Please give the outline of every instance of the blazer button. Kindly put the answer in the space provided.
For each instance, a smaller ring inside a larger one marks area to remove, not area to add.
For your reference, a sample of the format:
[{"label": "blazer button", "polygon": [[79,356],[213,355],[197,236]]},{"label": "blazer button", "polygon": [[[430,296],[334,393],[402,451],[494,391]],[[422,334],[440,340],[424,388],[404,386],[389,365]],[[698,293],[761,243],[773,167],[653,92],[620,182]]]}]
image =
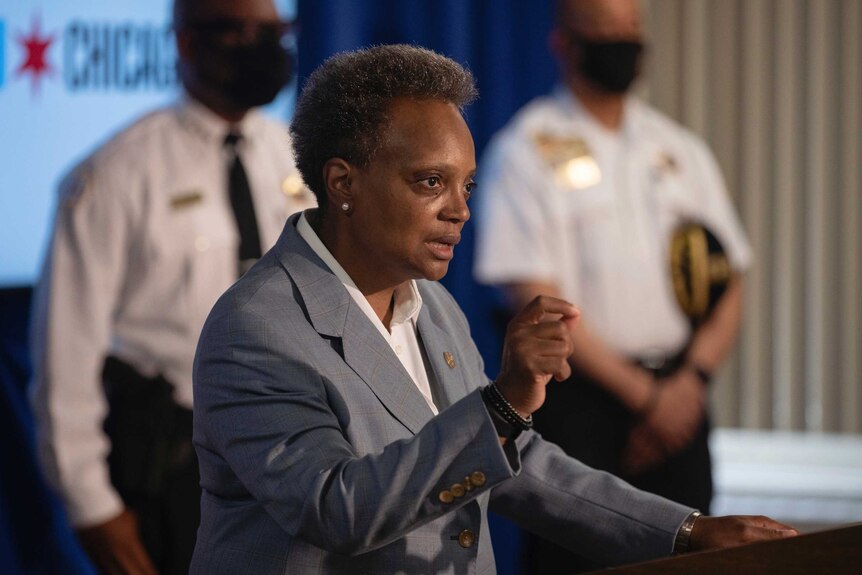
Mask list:
[{"label": "blazer button", "polygon": [[458,540],[459,544],[464,548],[468,548],[472,546],[475,542],[475,535],[470,529],[466,529],[459,533]]},{"label": "blazer button", "polygon": [[465,496],[466,490],[462,484],[456,483],[451,486],[449,490],[454,497],[459,498]]},{"label": "blazer button", "polygon": [[438,497],[441,502],[447,504],[454,502],[454,497],[452,493],[448,490],[444,490],[439,493]]},{"label": "blazer button", "polygon": [[486,482],[486,477],[484,473],[480,471],[476,471],[470,474],[470,482],[476,487],[482,487]]}]

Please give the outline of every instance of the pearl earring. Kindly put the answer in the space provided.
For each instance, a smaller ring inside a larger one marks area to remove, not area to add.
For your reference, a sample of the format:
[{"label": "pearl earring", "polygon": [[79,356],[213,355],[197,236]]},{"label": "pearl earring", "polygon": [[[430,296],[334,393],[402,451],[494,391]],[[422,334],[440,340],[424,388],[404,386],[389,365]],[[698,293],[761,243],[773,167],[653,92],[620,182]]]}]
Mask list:
[{"label": "pearl earring", "polygon": [[350,209],[350,205],[348,202],[344,202],[341,206],[341,208],[344,212],[348,212]]}]

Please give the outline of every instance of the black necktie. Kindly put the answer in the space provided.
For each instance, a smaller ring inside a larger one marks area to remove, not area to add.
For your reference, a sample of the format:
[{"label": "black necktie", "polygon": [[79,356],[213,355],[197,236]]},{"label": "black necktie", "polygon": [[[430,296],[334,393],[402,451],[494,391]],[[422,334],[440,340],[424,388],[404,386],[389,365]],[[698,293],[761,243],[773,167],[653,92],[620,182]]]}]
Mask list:
[{"label": "black necktie", "polygon": [[242,136],[236,133],[229,133],[225,138],[224,144],[230,154],[228,162],[228,186],[231,205],[233,209],[240,237],[240,243],[238,255],[239,267],[239,275],[243,274],[255,261],[261,257],[261,248],[259,234],[249,184],[245,170],[237,151],[237,144]]}]

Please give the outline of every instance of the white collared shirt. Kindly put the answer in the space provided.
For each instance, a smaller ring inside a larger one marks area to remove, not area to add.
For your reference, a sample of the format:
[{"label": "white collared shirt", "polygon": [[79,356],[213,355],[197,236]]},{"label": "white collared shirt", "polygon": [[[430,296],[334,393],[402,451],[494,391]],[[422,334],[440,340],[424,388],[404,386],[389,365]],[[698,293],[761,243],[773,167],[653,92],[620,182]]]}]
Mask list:
[{"label": "white collared shirt", "polygon": [[[61,186],[54,230],[36,297],[33,321],[33,401],[41,455],[49,479],[62,495],[70,519],[75,526],[94,525],[118,515],[123,505],[110,483],[106,458],[111,446],[101,427],[108,409],[101,376],[105,355],[116,355],[147,376],[161,374],[173,384],[176,402],[192,407],[192,364],[199,334],[213,303],[238,277],[238,233],[227,190],[227,152],[222,145],[230,125],[200,104],[186,97],[175,105],[149,113],[122,130],[71,171]],[[315,204],[310,194],[286,195],[300,179],[293,161],[287,127],[252,110],[237,127],[244,135],[237,149],[248,175],[263,251],[274,245],[289,214]]]},{"label": "white collared shirt", "polygon": [[[752,253],[713,155],[701,139],[636,98],[627,98],[621,127],[616,133],[605,128],[591,116],[567,89],[560,87],[550,96],[539,98],[524,107],[493,140],[480,164],[481,192],[475,216],[477,235],[475,274],[480,282],[494,284],[535,281],[556,284],[564,297],[581,307],[583,322],[614,350],[629,357],[642,357],[660,352],[675,353],[687,342],[692,327],[675,300],[671,279],[669,246],[673,230],[684,220],[697,220],[709,227],[722,242],[734,270],[747,268]],[[587,170],[568,172],[559,168],[580,155],[591,160]]]},{"label": "white collared shirt", "polygon": [[366,298],[343,268],[332,255],[307,221],[305,211],[297,221],[297,230],[300,235],[343,284],[354,301],[382,335],[402,364],[434,414],[438,414],[438,409],[433,400],[424,357],[418,338],[417,325],[418,316],[422,305],[422,300],[415,281],[411,280],[397,287],[394,294],[394,308],[389,330],[388,331]]}]

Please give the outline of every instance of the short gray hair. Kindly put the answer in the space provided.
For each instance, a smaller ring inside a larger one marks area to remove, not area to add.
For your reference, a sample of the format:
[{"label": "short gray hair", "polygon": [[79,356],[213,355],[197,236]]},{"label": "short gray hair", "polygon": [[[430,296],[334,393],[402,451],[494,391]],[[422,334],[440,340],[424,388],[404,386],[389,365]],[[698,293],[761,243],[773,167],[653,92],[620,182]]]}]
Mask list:
[{"label": "short gray hair", "polygon": [[432,51],[414,46],[400,45],[381,45],[355,51],[336,54],[328,59],[310,75],[298,100],[290,129],[297,166],[306,184],[315,195],[322,210],[327,205],[323,167],[330,158],[338,157],[363,168],[367,167],[378,150],[389,121],[389,107],[393,99],[439,100],[455,104],[463,112],[464,107],[476,99],[478,94],[472,74],[453,60]]}]

